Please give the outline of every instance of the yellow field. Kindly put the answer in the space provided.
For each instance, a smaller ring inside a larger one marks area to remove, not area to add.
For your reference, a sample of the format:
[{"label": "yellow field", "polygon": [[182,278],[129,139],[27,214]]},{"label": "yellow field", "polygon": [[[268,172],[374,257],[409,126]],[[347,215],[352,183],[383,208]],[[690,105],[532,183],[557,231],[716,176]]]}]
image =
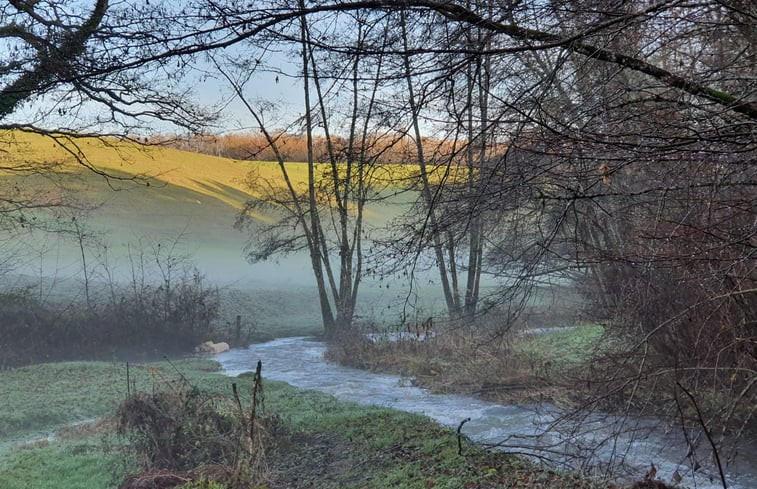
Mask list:
[{"label": "yellow field", "polygon": [[[108,174],[130,176],[138,175],[188,189],[203,195],[217,199],[237,209],[241,208],[249,197],[263,197],[249,187],[246,181],[251,172],[257,175],[271,188],[284,188],[284,182],[278,164],[273,162],[235,160],[156,146],[146,146],[104,138],[75,138],[57,137],[57,141],[52,137],[18,131],[0,132],[0,167],[25,164],[59,163],[58,171],[69,172],[80,172],[82,168],[75,155],[79,155],[88,165]],[[418,173],[417,165],[400,165],[395,164],[382,167],[375,173],[383,183],[398,184]],[[290,177],[297,190],[307,189],[307,166],[303,163],[286,163]],[[320,179],[330,167],[325,164],[319,164],[316,169]],[[444,177],[443,171],[437,171],[431,178],[437,182]]]},{"label": "yellow field", "polygon": [[[61,139],[66,148],[49,137],[15,131],[11,133],[0,134],[0,148],[10,153],[0,154],[0,158],[29,163],[44,163],[51,162],[62,163],[60,170],[74,172],[82,170],[75,156],[68,151],[77,148],[88,164],[103,172],[127,176],[138,175],[189,189],[200,194],[216,198],[236,208],[241,208],[245,199],[236,197],[228,190],[236,190],[240,195],[250,195],[244,180],[253,168],[275,181],[280,179],[280,171],[274,163],[241,161],[152,146],[140,146],[133,143],[95,138],[78,138],[74,141]],[[305,165],[293,163],[288,168],[294,179],[300,180],[307,177]]]}]

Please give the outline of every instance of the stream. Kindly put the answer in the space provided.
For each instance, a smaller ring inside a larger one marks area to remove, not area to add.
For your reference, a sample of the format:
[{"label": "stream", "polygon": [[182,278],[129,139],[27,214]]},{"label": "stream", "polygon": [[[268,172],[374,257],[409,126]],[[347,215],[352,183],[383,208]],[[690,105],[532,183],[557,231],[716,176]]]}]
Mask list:
[{"label": "stream", "polygon": [[62,427],[74,427],[94,422],[99,418],[95,417],[85,417],[77,421],[67,423],[63,425],[48,429],[29,432],[14,435],[7,438],[0,439],[0,453],[10,449],[16,447],[40,443],[44,444],[54,442],[58,437],[58,430]]},{"label": "stream", "polygon": [[[612,473],[614,478],[627,481],[642,479],[652,462],[657,466],[657,477],[668,483],[676,469],[682,477],[681,487],[704,489],[723,488],[717,469],[710,460],[710,452],[702,448],[696,452],[696,458],[701,465],[695,472],[686,453],[687,444],[681,432],[673,427],[666,428],[654,420],[628,418],[598,413],[583,414],[580,418],[568,418],[569,413],[550,405],[500,405],[461,395],[439,395],[411,385],[410,379],[349,368],[324,360],[325,343],[302,337],[280,339],[220,354],[215,357],[227,374],[233,376],[253,370],[258,360],[262,361],[264,378],[286,382],[300,389],[318,391],[330,394],[341,400],[386,407],[425,415],[455,430],[464,419],[471,418],[463,425],[462,433],[477,442],[511,453],[518,453],[549,462],[559,468],[579,470],[595,477]],[[730,489],[757,489],[757,443],[751,440],[747,446],[741,446],[736,460],[728,464],[725,475]],[[699,445],[704,446],[707,440],[699,440]]]}]

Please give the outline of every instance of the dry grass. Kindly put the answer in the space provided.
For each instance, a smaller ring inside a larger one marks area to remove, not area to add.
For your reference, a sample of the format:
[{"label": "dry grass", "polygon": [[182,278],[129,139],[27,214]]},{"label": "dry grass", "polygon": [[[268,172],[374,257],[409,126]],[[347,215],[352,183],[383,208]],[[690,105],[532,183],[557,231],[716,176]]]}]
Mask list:
[{"label": "dry grass", "polygon": [[[544,342],[543,338],[523,336],[495,337],[469,330],[451,329],[429,338],[418,340],[412,338],[395,341],[368,341],[364,336],[355,334],[332,345],[327,354],[330,360],[355,367],[377,371],[385,371],[413,378],[414,383],[438,392],[470,394],[501,403],[550,401],[562,405],[570,404],[575,394],[574,385],[575,371],[582,368],[582,362],[574,361],[573,357],[561,357],[545,346],[534,346],[534,342]],[[567,341],[566,345],[575,346],[574,342]]]},{"label": "dry grass", "polygon": [[[234,387],[235,397],[206,392],[186,384],[179,386],[167,384],[154,393],[135,393],[121,403],[116,413],[117,432],[130,441],[125,448],[125,456],[139,460],[144,472],[128,477],[122,487],[139,488],[146,478],[149,482],[154,474],[168,475],[171,483],[183,478],[187,481],[213,480],[233,489],[249,489],[269,479],[270,473],[266,459],[266,448],[273,443],[268,427],[275,425],[275,418],[255,416],[255,409],[248,413]],[[260,382],[255,376],[256,390]],[[256,396],[253,404],[257,407],[258,401]]]}]

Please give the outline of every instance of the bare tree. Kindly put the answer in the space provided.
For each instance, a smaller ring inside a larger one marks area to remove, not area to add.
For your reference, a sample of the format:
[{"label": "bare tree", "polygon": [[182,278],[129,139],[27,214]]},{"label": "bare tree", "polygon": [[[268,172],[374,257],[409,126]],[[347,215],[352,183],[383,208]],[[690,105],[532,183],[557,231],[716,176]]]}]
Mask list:
[{"label": "bare tree", "polygon": [[[249,226],[252,231],[248,259],[256,261],[303,250],[309,255],[319,296],[322,318],[327,337],[333,338],[351,328],[363,272],[363,242],[366,236],[365,205],[379,198],[380,177],[375,174],[376,161],[385,147],[377,144],[381,124],[376,118],[383,57],[378,55],[373,66],[360,54],[366,45],[382,41],[386,33],[386,21],[368,22],[370,16],[357,13],[347,15],[345,22],[355,35],[355,54],[332,60],[319,56],[310,37],[314,31],[304,16],[300,21],[298,39],[305,109],[302,121],[307,142],[307,181],[302,184],[295,182],[289,171],[297,164],[287,163],[277,137],[266,127],[260,110],[245,98],[242,84],[224,72],[240,99],[257,122],[258,127],[276,156],[285,187],[281,189],[253,173],[249,181],[253,194],[261,196],[260,200],[250,201],[239,217],[238,226]],[[325,144],[325,154],[317,154],[313,144],[316,130],[320,131]],[[275,215],[275,222],[268,226],[253,218],[262,208],[266,215]],[[335,129],[344,131],[346,136],[340,137],[333,134]],[[336,96],[349,94],[348,101]],[[369,69],[370,77],[363,75]]]}]

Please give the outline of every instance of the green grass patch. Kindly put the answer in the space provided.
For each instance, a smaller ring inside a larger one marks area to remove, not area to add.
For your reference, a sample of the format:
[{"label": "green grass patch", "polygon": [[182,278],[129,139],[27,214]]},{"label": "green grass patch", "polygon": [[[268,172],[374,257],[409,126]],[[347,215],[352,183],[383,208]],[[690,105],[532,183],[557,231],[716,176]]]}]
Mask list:
[{"label": "green grass patch", "polygon": [[552,333],[533,335],[529,335],[516,343],[516,349],[526,355],[548,360],[556,366],[567,367],[574,367],[589,360],[596,354],[604,335],[604,329],[601,325],[587,324],[569,330]]},{"label": "green grass patch", "polygon": [[270,384],[266,399],[268,407],[280,415],[288,435],[285,443],[273,456],[272,465],[278,467],[277,476],[281,487],[301,487],[338,488],[426,488],[497,487],[554,489],[559,488],[593,488],[590,482],[576,477],[537,468],[520,458],[483,450],[466,439],[462,439],[463,453],[459,454],[456,434],[421,415],[337,401],[326,394],[299,391],[280,384]]},{"label": "green grass patch", "polygon": [[[3,401],[0,405],[0,440],[15,438],[30,432],[54,429],[61,425],[104,415],[115,408],[127,395],[126,363],[92,362],[62,362],[34,365],[0,372],[0,397]],[[158,387],[166,381],[177,382],[181,377],[167,361],[153,364],[131,365],[128,373],[132,384],[129,388],[144,391]],[[215,362],[196,360],[179,360],[172,363],[191,381],[210,387],[215,386],[204,374],[204,370],[217,370]]]},{"label": "green grass patch", "polygon": [[94,489],[115,488],[126,473],[137,468],[132,465],[126,465],[119,452],[107,446],[103,438],[92,438],[85,440],[76,440],[52,443],[45,446],[35,446],[31,448],[14,449],[0,453],[0,477],[3,489]]}]

